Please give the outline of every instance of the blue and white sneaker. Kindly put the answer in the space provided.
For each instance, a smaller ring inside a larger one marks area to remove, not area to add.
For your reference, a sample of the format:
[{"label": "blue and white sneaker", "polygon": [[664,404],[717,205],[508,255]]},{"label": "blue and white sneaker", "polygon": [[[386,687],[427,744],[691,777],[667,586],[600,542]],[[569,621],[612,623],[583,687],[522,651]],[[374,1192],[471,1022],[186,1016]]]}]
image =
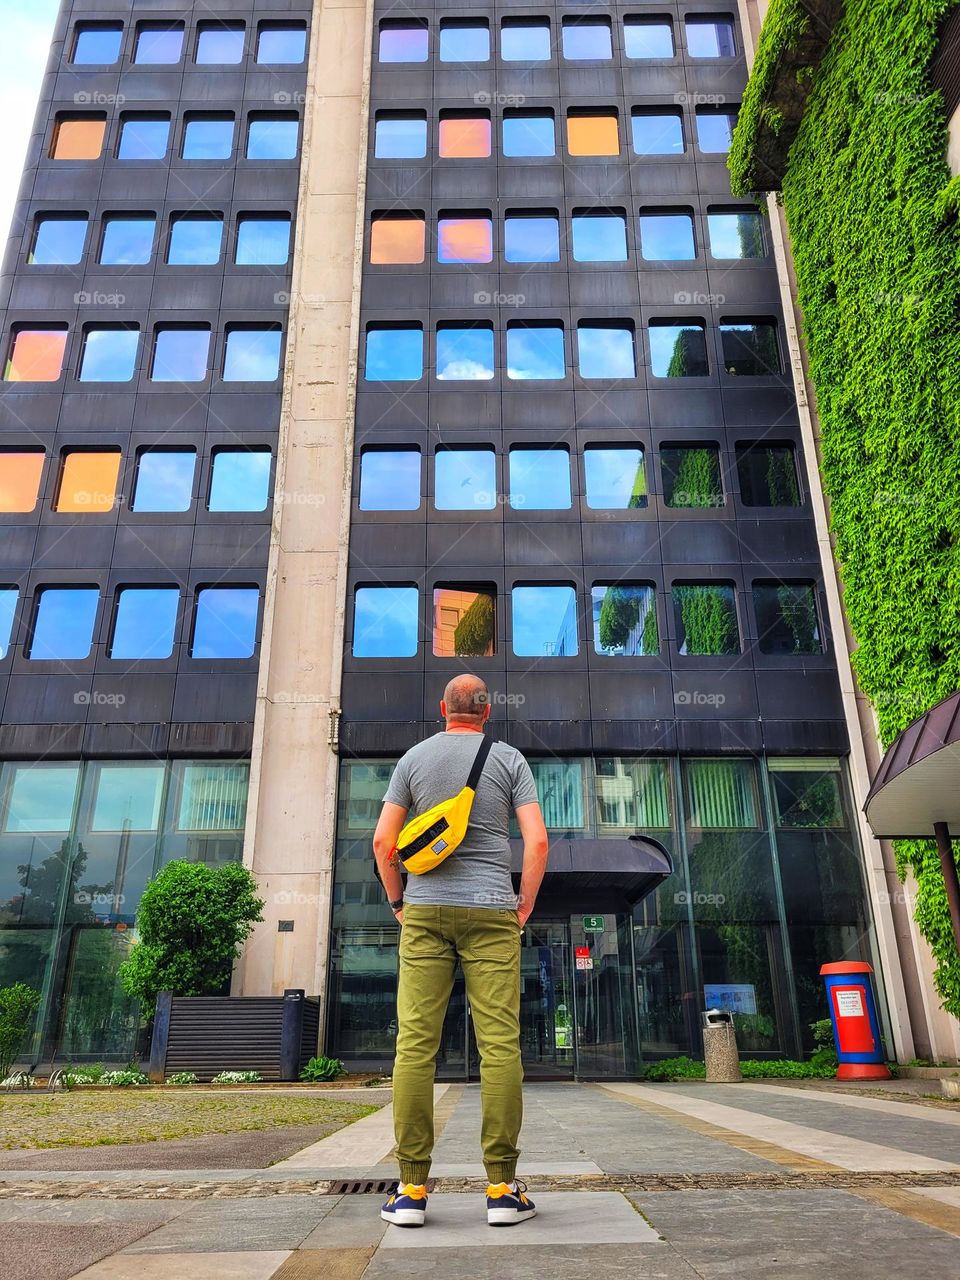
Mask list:
[{"label": "blue and white sneaker", "polygon": [[424,1226],[427,1201],[426,1185],[399,1184],[381,1208],[380,1218],[399,1226],[410,1227]]},{"label": "blue and white sneaker", "polygon": [[536,1212],[535,1204],[527,1197],[525,1184],[515,1181],[511,1183],[489,1184],[487,1190],[486,1197],[488,1225],[495,1226],[505,1226],[514,1225],[534,1216]]}]

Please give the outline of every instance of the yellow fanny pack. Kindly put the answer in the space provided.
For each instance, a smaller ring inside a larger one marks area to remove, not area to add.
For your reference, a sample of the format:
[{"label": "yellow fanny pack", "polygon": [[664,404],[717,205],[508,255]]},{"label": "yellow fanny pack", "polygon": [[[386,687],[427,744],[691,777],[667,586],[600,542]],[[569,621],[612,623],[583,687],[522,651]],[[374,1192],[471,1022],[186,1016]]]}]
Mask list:
[{"label": "yellow fanny pack", "polygon": [[465,836],[478,783],[493,744],[491,739],[484,736],[471,767],[466,784],[458,794],[432,807],[407,823],[399,834],[396,850],[404,870],[412,874],[421,875],[431,871],[454,852]]}]

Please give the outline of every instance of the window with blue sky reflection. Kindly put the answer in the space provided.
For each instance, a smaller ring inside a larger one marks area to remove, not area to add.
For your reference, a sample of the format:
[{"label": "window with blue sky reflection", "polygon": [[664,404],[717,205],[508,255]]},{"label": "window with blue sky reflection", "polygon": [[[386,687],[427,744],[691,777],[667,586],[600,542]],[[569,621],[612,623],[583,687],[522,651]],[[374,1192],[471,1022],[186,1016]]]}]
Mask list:
[{"label": "window with blue sky reflection", "polygon": [[173,219],[171,227],[167,261],[170,265],[214,265],[220,261],[223,233],[223,222],[220,216],[189,215]]},{"label": "window with blue sky reflection", "polygon": [[554,117],[552,112],[504,110],[502,126],[502,148],[504,157],[549,157],[555,155],[556,150]]},{"label": "window with blue sky reflection", "polygon": [[554,214],[523,213],[514,211],[506,214],[504,225],[504,257],[507,262],[522,263],[555,262],[560,260],[559,218]]},{"label": "window with blue sky reflection", "polygon": [[184,28],[182,23],[161,23],[142,23],[138,26],[134,57],[134,63],[152,65],[174,64],[180,61],[184,37]]},{"label": "window with blue sky reflection", "polygon": [[418,510],[421,502],[421,455],[418,449],[365,448],[361,453],[360,466],[359,504],[361,510]]},{"label": "window with blue sky reflection", "polygon": [[247,158],[253,160],[282,160],[293,159],[297,156],[299,132],[299,119],[294,114],[273,116],[251,117],[248,128],[246,154]]},{"label": "window with blue sky reflection", "polygon": [[625,216],[621,214],[575,211],[571,220],[573,259],[583,262],[625,261],[627,257]]},{"label": "window with blue sky reflection", "polygon": [[568,448],[563,447],[545,448],[516,446],[509,451],[509,491],[511,507],[522,510],[570,509],[571,505],[570,459]]},{"label": "window with blue sky reflection", "polygon": [[196,455],[195,450],[159,449],[144,449],[139,455],[131,509],[136,512],[175,512],[188,510],[192,502]]},{"label": "window with blue sky reflection", "polygon": [[301,22],[266,21],[260,23],[257,44],[256,61],[261,64],[298,64],[304,61],[306,50],[306,25]]},{"label": "window with blue sky reflection", "polygon": [[640,214],[639,224],[641,256],[647,260],[672,261],[693,260],[696,256],[694,237],[693,216],[688,213],[654,213],[649,211]]},{"label": "window with blue sky reflection", "polygon": [[414,585],[357,587],[354,598],[353,656],[361,658],[411,657],[417,654],[419,631],[419,591]]},{"label": "window with blue sky reflection", "polygon": [[566,376],[564,335],[562,325],[516,322],[509,322],[506,333],[506,353],[508,377],[515,380],[555,380]]},{"label": "window with blue sky reflection", "polygon": [[581,377],[608,379],[632,378],[636,376],[634,333],[632,327],[626,324],[600,324],[580,323],[578,327],[578,348],[579,372]]},{"label": "window with blue sky reflection", "polygon": [[235,261],[239,265],[284,265],[289,259],[291,224],[290,214],[274,215],[252,215],[242,216],[238,219],[236,253]]},{"label": "window with blue sky reflection", "polygon": [[82,259],[88,224],[87,215],[68,216],[44,215],[37,218],[33,242],[28,259],[29,265],[74,265]]},{"label": "window with blue sky reflection", "polygon": [[0,658],[6,657],[9,650],[19,591],[14,587],[0,587]]},{"label": "window with blue sky reflection", "polygon": [[84,335],[78,379],[82,381],[103,381],[116,382],[129,381],[134,375],[140,334],[138,329],[119,326],[89,326]]},{"label": "window with blue sky reflection", "polygon": [[489,510],[495,508],[497,499],[496,458],[493,448],[450,447],[437,449],[435,456],[435,505],[438,510]]},{"label": "window with blue sky reflection", "polygon": [[654,109],[633,110],[631,117],[633,150],[638,155],[681,155],[684,151],[684,141],[681,114],[677,111],[662,111]]},{"label": "window with blue sky reflection", "polygon": [[587,505],[592,509],[623,509],[647,506],[647,487],[643,451],[639,448],[611,445],[586,445],[583,450]]},{"label": "window with blue sky reflection", "polygon": [[725,17],[717,17],[690,15],[685,19],[687,49],[690,56],[694,58],[734,57],[736,53],[732,19]]},{"label": "window with blue sky reflection", "polygon": [[568,60],[607,60],[612,58],[612,38],[609,18],[564,18],[562,22],[562,46],[564,58]]},{"label": "window with blue sky reflection", "polygon": [[636,59],[672,58],[675,54],[672,25],[669,19],[659,18],[628,18],[624,21],[624,49],[627,58]]},{"label": "window with blue sky reflection", "polygon": [[408,381],[420,379],[423,373],[423,330],[419,327],[371,326],[367,328],[365,360],[365,379],[375,381]]},{"label": "window with blue sky reflection", "polygon": [[436,341],[436,375],[439,380],[462,381],[493,379],[494,374],[494,334],[492,326],[470,326],[440,325],[437,330]]},{"label": "window with blue sky reflection", "polygon": [[706,376],[709,372],[703,323],[693,322],[672,323],[668,321],[651,320],[648,327],[652,375],[658,377]]},{"label": "window with blue sky reflection", "polygon": [[263,511],[267,507],[272,456],[269,449],[227,449],[217,449],[213,454],[208,509],[212,511]]},{"label": "window with blue sky reflection", "polygon": [[162,160],[166,154],[169,139],[170,123],[169,116],[130,114],[122,119],[117,155],[121,160]]},{"label": "window with blue sky reflection", "polygon": [[429,48],[429,35],[426,23],[404,23],[385,21],[380,23],[378,54],[380,63],[406,63],[423,62],[427,60]]},{"label": "window with blue sky reflection", "polygon": [[198,64],[219,64],[224,65],[241,63],[243,57],[245,37],[245,25],[241,22],[230,23],[202,22],[198,25],[198,30],[195,60]]},{"label": "window with blue sky reflection", "polygon": [[758,211],[746,210],[734,210],[726,211],[717,210],[708,212],[707,223],[711,253],[714,258],[723,259],[760,258],[766,254],[761,215]]},{"label": "window with blue sky reflection", "polygon": [[278,377],[282,334],[279,326],[264,327],[246,326],[234,326],[227,329],[223,377],[224,381],[273,381]]},{"label": "window with blue sky reflection", "polygon": [[194,628],[191,656],[195,658],[246,658],[252,655],[255,648],[259,598],[259,590],[255,587],[214,586],[199,590],[196,598]]},{"label": "window with blue sky reflection", "polygon": [[112,659],[166,659],[172,654],[180,593],[178,587],[130,587],[119,591],[109,654]]},{"label": "window with blue sky reflection", "polygon": [[736,112],[729,112],[698,109],[696,115],[697,138],[700,150],[706,153],[725,154],[729,151],[737,118]]},{"label": "window with blue sky reflection", "polygon": [[443,21],[440,27],[439,50],[440,62],[455,63],[486,62],[490,58],[490,35],[488,22],[466,21]]},{"label": "window with blue sky reflection", "polygon": [[382,112],[377,114],[375,122],[375,157],[386,159],[425,157],[427,152],[427,125],[425,112],[402,113],[398,112]]},{"label": "window with blue sky reflection", "polygon": [[126,215],[120,216],[108,215],[104,220],[99,260],[102,265],[141,265],[149,262],[152,256],[156,225],[156,218],[152,215]]},{"label": "window with blue sky reflection", "polygon": [[229,158],[233,150],[234,120],[232,115],[216,114],[190,116],[186,119],[182,147],[182,158],[188,160],[217,160]]},{"label": "window with blue sky reflection", "polygon": [[578,652],[576,609],[576,595],[573,587],[566,585],[522,585],[514,587],[511,594],[512,628],[512,649],[517,656],[532,657],[552,657],[575,656]]},{"label": "window with blue sky reflection", "polygon": [[93,631],[99,600],[99,590],[95,587],[43,587],[38,593],[28,657],[35,660],[82,660],[88,656],[92,645]]},{"label": "window with blue sky reflection", "polygon": [[549,20],[532,18],[507,19],[503,20],[501,28],[501,56],[504,61],[547,61],[552,57],[550,26]]},{"label": "window with blue sky reflection", "polygon": [[75,65],[112,65],[118,60],[123,36],[123,24],[118,22],[82,24],[78,25],[74,45],[72,60]]},{"label": "window with blue sky reflection", "polygon": [[155,334],[153,359],[150,376],[153,381],[195,382],[204,380],[207,374],[208,359],[211,333],[208,326],[192,327],[178,325],[166,327],[158,327]]}]

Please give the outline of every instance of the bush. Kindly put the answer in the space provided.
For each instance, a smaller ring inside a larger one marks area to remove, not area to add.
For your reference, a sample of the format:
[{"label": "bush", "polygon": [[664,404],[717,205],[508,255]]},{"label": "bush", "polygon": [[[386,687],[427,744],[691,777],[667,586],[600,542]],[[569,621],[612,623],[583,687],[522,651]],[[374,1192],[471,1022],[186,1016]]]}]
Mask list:
[{"label": "bush", "polygon": [[300,1079],[304,1081],[327,1081],[335,1079],[345,1073],[345,1067],[342,1060],[322,1055],[312,1057],[300,1072]]},{"label": "bush", "polygon": [[6,1079],[21,1049],[41,1001],[40,993],[23,983],[16,983],[0,989],[0,1079]]},{"label": "bush", "polygon": [[165,1085],[178,1086],[184,1086],[193,1085],[198,1083],[198,1077],[195,1073],[188,1071],[172,1072],[165,1080]]},{"label": "bush", "polygon": [[129,1067],[122,1069],[105,1072],[100,1080],[101,1084],[119,1087],[135,1087],[149,1084],[149,1077],[138,1069]]},{"label": "bush", "polygon": [[643,1078],[650,1081],[671,1081],[683,1079],[703,1079],[705,1075],[705,1063],[684,1056],[679,1056],[652,1064],[645,1069]]},{"label": "bush", "polygon": [[227,1070],[220,1073],[212,1079],[211,1084],[240,1084],[257,1083],[262,1081],[262,1077],[257,1071],[231,1071]]},{"label": "bush", "polygon": [[93,1084],[103,1083],[103,1078],[107,1073],[106,1067],[102,1064],[92,1064],[76,1065],[70,1064],[66,1069],[66,1078],[69,1086]]}]

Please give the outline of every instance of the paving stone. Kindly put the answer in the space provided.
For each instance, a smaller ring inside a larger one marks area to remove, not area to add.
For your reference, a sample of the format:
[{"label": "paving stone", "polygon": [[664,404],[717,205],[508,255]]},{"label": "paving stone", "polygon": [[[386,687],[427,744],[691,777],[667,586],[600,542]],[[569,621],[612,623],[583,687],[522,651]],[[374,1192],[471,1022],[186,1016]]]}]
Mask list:
[{"label": "paving stone", "polygon": [[329,1249],[378,1245],[389,1225],[378,1216],[383,1197],[371,1195],[343,1196],[336,1205],[301,1243],[301,1250]]},{"label": "paving stone", "polygon": [[187,1211],[193,1202],[108,1200],[102,1199],[42,1200],[20,1198],[0,1200],[0,1222],[24,1222],[70,1224],[89,1226],[120,1224],[143,1223],[146,1229],[155,1228]]},{"label": "paving stone", "polygon": [[215,1252],[235,1250],[294,1250],[313,1231],[319,1221],[336,1207],[337,1198],[273,1197],[269,1199],[207,1202],[191,1208],[172,1222],[157,1229],[137,1242],[132,1249],[137,1253],[190,1252]]},{"label": "paving stone", "polygon": [[509,1241],[501,1247],[465,1247],[458,1251],[442,1248],[379,1250],[362,1276],[364,1280],[419,1280],[428,1277],[444,1280],[542,1280],[551,1276],[567,1280],[700,1280],[696,1272],[677,1254],[665,1245],[621,1245],[559,1246],[544,1244],[533,1247],[515,1242],[518,1229],[509,1233]]},{"label": "paving stone", "polygon": [[349,1248],[300,1250],[292,1254],[275,1274],[273,1280],[360,1280],[375,1252],[375,1245],[363,1248]]},{"label": "paving stone", "polygon": [[288,1251],[251,1251],[247,1252],[192,1253],[186,1252],[164,1255],[137,1255],[135,1270],[131,1270],[131,1255],[127,1253],[116,1254],[79,1273],[76,1280],[269,1280],[289,1256]]},{"label": "paving stone", "polygon": [[[5,1280],[67,1280],[86,1268],[136,1240],[142,1234],[150,1230],[149,1224],[112,1224],[99,1226],[29,1221],[0,1223],[0,1272]],[[124,1280],[131,1280],[129,1268]]]}]

